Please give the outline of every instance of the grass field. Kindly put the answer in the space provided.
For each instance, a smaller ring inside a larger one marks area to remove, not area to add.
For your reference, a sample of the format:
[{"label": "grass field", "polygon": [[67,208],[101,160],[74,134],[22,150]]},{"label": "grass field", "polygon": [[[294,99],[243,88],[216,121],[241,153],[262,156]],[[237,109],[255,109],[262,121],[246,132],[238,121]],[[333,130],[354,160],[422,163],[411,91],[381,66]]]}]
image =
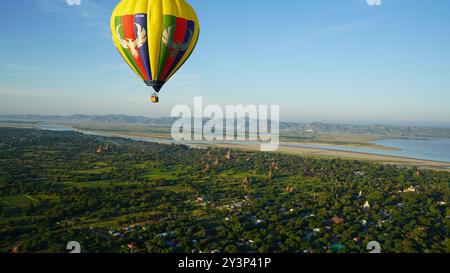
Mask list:
[{"label": "grass field", "polygon": [[111,167],[100,167],[96,168],[87,170],[83,170],[77,171],[77,173],[82,174],[102,174],[107,173],[113,170],[113,168]]},{"label": "grass field", "polygon": [[156,217],[159,213],[155,211],[150,210],[145,212],[132,213],[118,216],[105,219],[84,219],[82,226],[86,227],[87,226],[97,227],[98,228],[103,227],[107,228],[114,227],[118,228],[122,222],[130,224],[132,223],[136,224],[138,223],[147,221],[147,219],[151,219]]},{"label": "grass field", "polygon": [[65,182],[57,183],[66,187],[87,188],[101,188],[122,187],[126,187],[142,185],[142,182],[115,182],[106,180],[102,180],[100,181],[80,182]]},{"label": "grass field", "polygon": [[144,168],[144,173],[142,176],[142,177],[147,179],[154,180],[162,179],[169,180],[176,179],[176,171],[163,171],[160,169],[150,166]]},{"label": "grass field", "polygon": [[168,191],[176,193],[194,192],[195,192],[195,190],[189,187],[178,185],[176,186],[165,186],[155,187],[154,190],[164,191]]},{"label": "grass field", "polygon": [[23,208],[33,204],[35,205],[40,203],[45,200],[48,201],[54,200],[58,200],[59,198],[58,196],[42,195],[13,195],[9,196],[0,196],[0,204],[3,206],[10,208]]}]

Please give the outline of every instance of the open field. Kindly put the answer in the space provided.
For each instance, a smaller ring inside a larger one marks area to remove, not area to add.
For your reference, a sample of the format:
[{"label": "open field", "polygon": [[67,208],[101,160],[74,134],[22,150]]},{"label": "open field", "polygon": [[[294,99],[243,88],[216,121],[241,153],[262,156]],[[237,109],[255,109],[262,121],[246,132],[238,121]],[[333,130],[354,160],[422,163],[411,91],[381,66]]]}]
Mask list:
[{"label": "open field", "polygon": [[53,195],[32,195],[25,194],[21,195],[12,195],[0,196],[0,204],[7,207],[12,208],[23,208],[31,205],[38,204],[44,201],[58,200],[58,197]]}]

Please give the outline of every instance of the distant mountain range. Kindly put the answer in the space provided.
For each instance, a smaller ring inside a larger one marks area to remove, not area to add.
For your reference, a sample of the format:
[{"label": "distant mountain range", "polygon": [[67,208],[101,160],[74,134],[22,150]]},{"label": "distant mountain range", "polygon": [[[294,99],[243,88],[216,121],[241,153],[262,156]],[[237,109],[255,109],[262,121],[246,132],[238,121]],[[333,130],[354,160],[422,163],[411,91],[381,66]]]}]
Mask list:
[{"label": "distant mountain range", "polygon": [[77,114],[75,115],[66,116],[52,115],[0,115],[0,121],[10,121],[33,122],[95,122],[118,123],[138,124],[167,126],[173,124],[173,122],[177,120],[177,118],[150,118],[139,116],[117,115],[85,115]]},{"label": "distant mountain range", "polygon": [[[317,122],[311,123],[289,122],[280,122],[281,129],[310,133],[327,133],[350,134],[368,134],[386,136],[411,137],[427,137],[450,138],[450,128],[436,127],[404,126],[372,125],[359,125],[337,124],[323,123]],[[114,123],[135,124],[149,126],[171,126],[178,118],[167,117],[157,118],[151,118],[140,116],[116,115],[84,115],[79,114],[70,116],[48,115],[0,115],[0,121],[23,122],[44,122],[67,123],[98,122],[96,123]]]}]

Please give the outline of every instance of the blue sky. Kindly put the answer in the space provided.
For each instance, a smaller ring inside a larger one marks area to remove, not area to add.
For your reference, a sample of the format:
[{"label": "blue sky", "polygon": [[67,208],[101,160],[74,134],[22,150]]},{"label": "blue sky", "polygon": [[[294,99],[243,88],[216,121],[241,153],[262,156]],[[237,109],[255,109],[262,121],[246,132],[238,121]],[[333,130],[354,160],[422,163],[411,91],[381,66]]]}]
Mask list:
[{"label": "blue sky", "polygon": [[151,90],[142,83],[124,63],[114,47],[109,30],[109,17],[118,0],[81,0],[81,5],[70,5],[64,0],[17,0],[0,3],[0,114],[76,114],[125,114],[155,117],[168,115],[175,104],[193,104],[193,96],[202,96],[206,104],[279,104],[283,120],[359,123],[393,123],[450,125],[450,0],[382,0],[381,5],[369,5],[366,0],[244,0],[188,0],[198,13],[201,25],[201,36],[197,47],[190,59],[162,91],[160,105],[151,105],[148,100]]}]

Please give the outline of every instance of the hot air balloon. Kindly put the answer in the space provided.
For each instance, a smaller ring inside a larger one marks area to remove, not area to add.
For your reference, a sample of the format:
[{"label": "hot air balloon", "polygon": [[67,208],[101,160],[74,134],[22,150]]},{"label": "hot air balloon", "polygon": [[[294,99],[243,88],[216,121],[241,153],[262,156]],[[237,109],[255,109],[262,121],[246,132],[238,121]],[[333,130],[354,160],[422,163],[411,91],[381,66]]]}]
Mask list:
[{"label": "hot air balloon", "polygon": [[173,76],[186,61],[193,51],[197,43],[199,35],[199,24],[197,16],[193,8],[184,0],[122,0],[113,11],[111,19],[111,29],[113,40],[120,54],[132,69],[148,86],[153,87],[155,92],[151,98],[153,103],[159,102],[158,94],[166,82]]}]

